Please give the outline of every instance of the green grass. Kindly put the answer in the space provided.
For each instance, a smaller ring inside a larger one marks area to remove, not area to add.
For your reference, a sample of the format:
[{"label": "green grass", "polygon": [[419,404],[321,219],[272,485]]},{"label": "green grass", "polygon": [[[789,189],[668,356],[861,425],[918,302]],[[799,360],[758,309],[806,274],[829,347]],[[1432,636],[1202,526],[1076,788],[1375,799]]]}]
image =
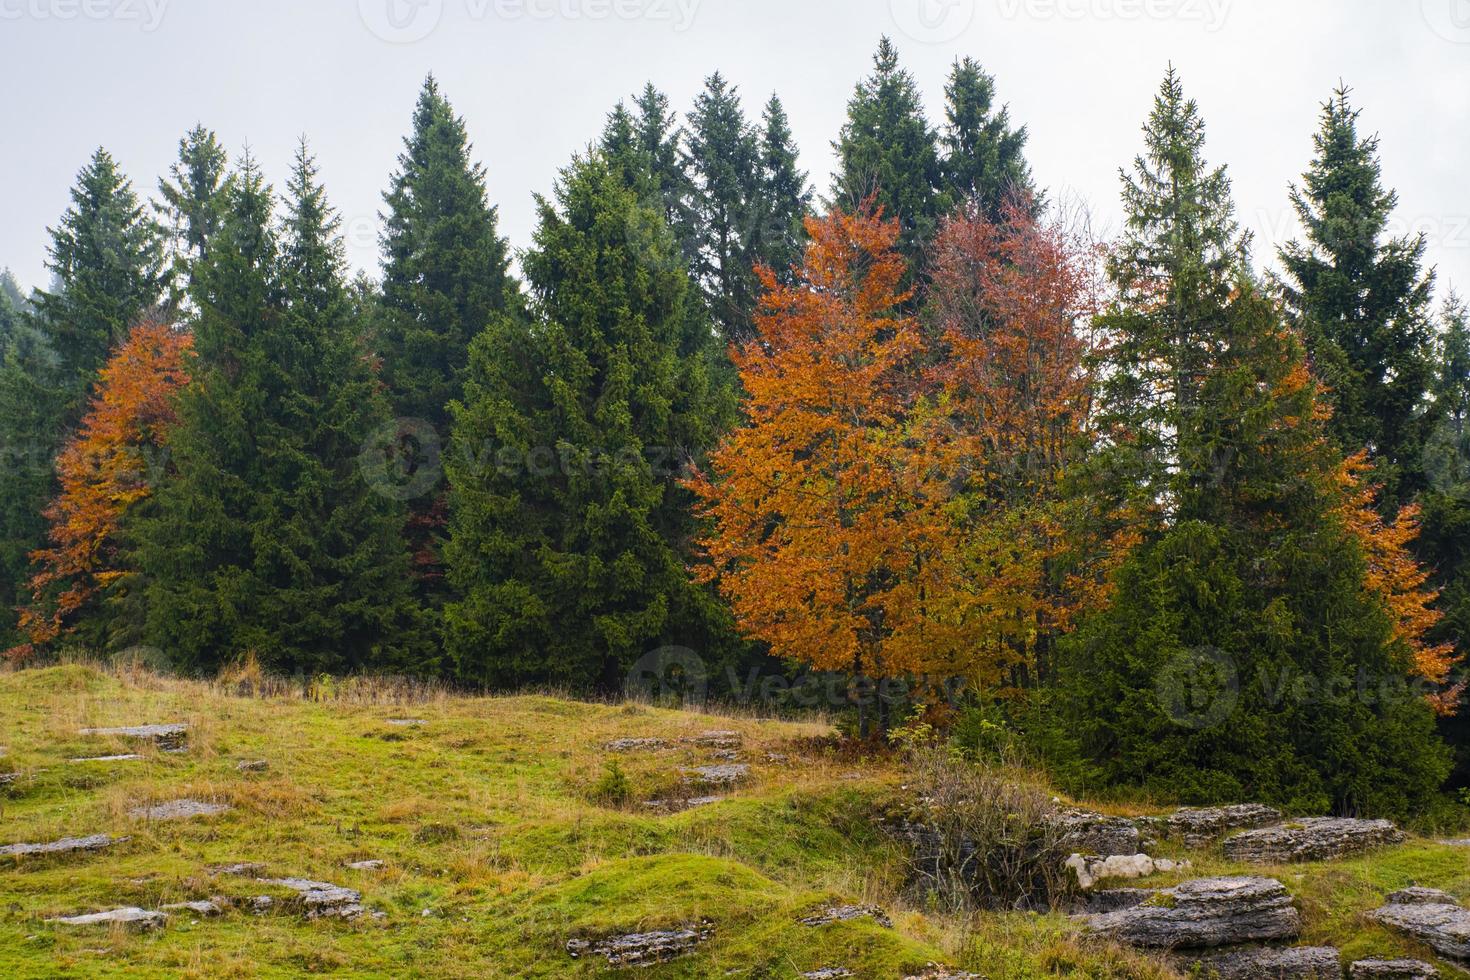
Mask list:
[{"label": "green grass", "polygon": [[[201,977],[233,976],[532,977],[614,976],[603,965],[567,955],[566,940],[709,921],[713,935],[694,956],[628,976],[788,978],[822,966],[846,966],[859,977],[890,980],[934,960],[1009,980],[1051,977],[1166,978],[1174,975],[1152,960],[1078,935],[1062,916],[941,914],[904,900],[902,856],[873,819],[905,778],[892,759],[855,760],[833,741],[828,726],[583,703],[548,697],[400,699],[400,691],[367,687],[331,701],[227,696],[209,685],[72,665],[0,675],[0,769],[23,775],[0,799],[0,844],[103,832],[132,838],[106,853],[0,864],[0,976]],[[1368,859],[1273,870],[1298,896],[1308,922],[1307,942],[1331,941],[1360,954],[1418,951],[1360,919],[1387,891],[1415,881],[1470,896],[1470,866],[1464,853],[1418,841]],[[236,907],[217,918],[173,917],[161,932],[77,931],[45,923],[46,917],[130,905],[146,907],[219,895],[242,900],[271,890],[244,878],[211,876],[209,865],[262,861],[271,875],[309,877],[357,888],[380,918],[312,923],[286,910],[257,917]],[[642,803],[678,790],[681,767],[709,762],[711,753],[678,740],[714,728],[739,730],[754,777],[721,802],[675,814],[652,814]],[[68,759],[140,750],[134,743],[78,736],[81,727],[175,721],[191,723],[190,750],[176,756],[145,748],[143,762],[76,764]],[[189,796],[230,803],[235,809],[219,817],[149,825],[128,816],[132,806]],[[833,901],[878,903],[892,912],[893,930],[862,919],[813,929],[796,920]],[[606,740],[658,736],[676,747],[618,756],[622,777],[610,794]],[[1204,852],[1193,856],[1199,871],[1239,870]],[[369,858],[388,862],[381,871],[353,871],[344,865]],[[242,775],[236,763],[268,759],[269,772]],[[425,720],[419,728],[387,724],[404,717]]]}]

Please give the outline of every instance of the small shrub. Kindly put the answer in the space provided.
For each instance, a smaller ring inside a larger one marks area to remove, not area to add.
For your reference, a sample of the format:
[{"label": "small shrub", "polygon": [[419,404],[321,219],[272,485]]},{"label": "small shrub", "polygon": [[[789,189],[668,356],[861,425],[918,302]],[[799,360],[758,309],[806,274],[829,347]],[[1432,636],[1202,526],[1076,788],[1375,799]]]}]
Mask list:
[{"label": "small shrub", "polygon": [[413,838],[414,842],[420,844],[439,844],[458,839],[460,835],[458,829],[451,825],[435,823],[422,825],[414,834]]},{"label": "small shrub", "polygon": [[592,786],[589,792],[590,798],[595,802],[605,805],[619,806],[624,805],[632,798],[632,789],[630,781],[617,760],[610,760],[607,764],[604,772]]},{"label": "small shrub", "polygon": [[910,753],[912,803],[900,823],[901,831],[914,847],[913,878],[921,898],[953,908],[1036,909],[1057,907],[1070,896],[1075,884],[1063,864],[1070,853],[1053,799],[1041,789],[986,767],[957,758],[953,752],[938,748],[923,748]]}]

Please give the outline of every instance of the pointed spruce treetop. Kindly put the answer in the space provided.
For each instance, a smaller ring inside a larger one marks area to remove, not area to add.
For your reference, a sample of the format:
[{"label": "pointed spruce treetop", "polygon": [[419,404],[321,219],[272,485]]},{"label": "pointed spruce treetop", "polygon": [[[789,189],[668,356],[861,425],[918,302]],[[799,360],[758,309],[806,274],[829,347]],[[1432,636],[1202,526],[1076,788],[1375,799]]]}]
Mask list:
[{"label": "pointed spruce treetop", "polygon": [[299,141],[288,182],[282,231],[283,244],[281,260],[282,282],[291,301],[320,310],[334,309],[347,301],[345,250],[340,232],[341,218],[328,203],[315,160],[303,135]]},{"label": "pointed spruce treetop", "polygon": [[756,247],[760,260],[773,269],[782,281],[790,280],[792,266],[801,259],[806,239],[803,220],[811,210],[813,194],[806,172],[799,168],[799,154],[783,104],[774,92],[764,107],[760,136],[761,176],[764,211],[760,239]]},{"label": "pointed spruce treetop", "polygon": [[455,115],[431,74],[420,92],[409,134],[385,199],[383,300],[388,315],[381,340],[384,374],[399,414],[419,418],[441,428],[447,421],[447,403],[457,395],[469,342],[498,312],[519,307],[519,293],[509,273],[508,245],[497,232],[497,210],[488,204],[484,168],[471,160],[472,149],[463,119]]},{"label": "pointed spruce treetop", "polygon": [[994,79],[969,57],[954,63],[946,87],[946,121],[942,135],[945,185],[954,203],[974,199],[993,219],[999,217],[1008,198],[1013,194],[1035,196],[1036,192],[1024,153],[1027,137],[1026,126],[1012,129],[1007,105],[994,109]]},{"label": "pointed spruce treetop", "polygon": [[160,232],[109,153],[100,147],[78,175],[70,196],[72,203],[51,233],[48,266],[54,277],[54,291],[36,293],[41,323],[62,360],[65,372],[75,380],[80,397],[106,359],[112,344],[124,336],[138,315],[161,300],[168,281]]},{"label": "pointed spruce treetop", "polygon": [[913,77],[899,65],[897,49],[886,35],[875,53],[873,73],[859,83],[848,104],[847,119],[834,146],[839,159],[832,194],[834,205],[851,211],[873,194],[889,218],[898,218],[902,229],[901,247],[911,263],[919,261],[939,218],[947,209],[946,196],[936,190],[943,184],[936,134],[925,118],[921,97]]},{"label": "pointed spruce treetop", "polygon": [[1322,108],[1320,129],[1314,137],[1315,156],[1300,185],[1292,185],[1291,201],[1306,232],[1306,240],[1289,242],[1279,253],[1285,272],[1285,297],[1310,345],[1315,368],[1331,388],[1334,407],[1333,432],[1346,452],[1369,448],[1387,485],[1386,504],[1403,503],[1422,485],[1416,468],[1426,432],[1422,403],[1433,382],[1433,328],[1430,307],[1434,273],[1423,268],[1426,243],[1423,235],[1389,238],[1388,225],[1397,202],[1397,193],[1383,186],[1377,138],[1358,133],[1359,110],[1351,105],[1349,89],[1341,85]]},{"label": "pointed spruce treetop", "polygon": [[179,141],[178,156],[166,176],[160,179],[158,189],[161,199],[154,207],[166,224],[177,289],[186,287],[191,265],[205,258],[210,243],[222,225],[230,177],[226,152],[214,132],[201,125],[196,125]]}]

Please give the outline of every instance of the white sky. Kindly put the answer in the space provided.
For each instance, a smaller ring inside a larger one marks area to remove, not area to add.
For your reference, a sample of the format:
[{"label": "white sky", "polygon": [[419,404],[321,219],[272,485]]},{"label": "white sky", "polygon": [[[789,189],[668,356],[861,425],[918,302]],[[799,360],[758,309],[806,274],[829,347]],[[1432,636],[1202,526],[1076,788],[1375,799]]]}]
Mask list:
[{"label": "white sky", "polygon": [[781,93],[817,190],[828,190],[834,139],[854,83],[867,72],[879,34],[890,33],[925,93],[936,125],[947,67],[956,56],[972,55],[996,76],[999,96],[1030,129],[1029,161],[1052,197],[1085,200],[1103,230],[1118,227],[1118,172],[1140,149],[1139,128],[1167,62],[1173,60],[1208,121],[1210,159],[1229,164],[1242,223],[1258,232],[1258,261],[1293,230],[1286,189],[1309,160],[1319,104],[1341,77],[1354,87],[1366,130],[1380,133],[1386,181],[1401,193],[1400,227],[1426,230],[1441,279],[1470,294],[1470,0],[592,0],[0,0],[0,84],[7,95],[0,149],[0,259],[27,287],[42,284],[46,227],[58,221],[75,173],[98,143],[108,148],[147,195],[175,155],[177,140],[197,120],[217,130],[234,153],[248,141],[279,188],[298,134],[311,139],[332,200],[346,219],[351,263],[375,273],[377,213],[420,83],[430,69],[468,125],[505,233],[517,249],[528,245],[534,220],[532,193],[549,191],[556,169],[598,133],[611,103],[651,80],[684,110],[708,73],[718,69],[738,85],[753,116],[772,89]]}]

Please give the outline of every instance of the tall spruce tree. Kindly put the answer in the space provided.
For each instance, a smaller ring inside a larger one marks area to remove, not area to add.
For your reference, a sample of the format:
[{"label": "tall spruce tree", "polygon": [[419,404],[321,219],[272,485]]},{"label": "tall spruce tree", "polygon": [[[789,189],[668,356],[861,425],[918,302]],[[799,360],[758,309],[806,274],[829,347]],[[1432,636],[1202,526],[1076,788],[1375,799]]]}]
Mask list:
[{"label": "tall spruce tree", "polygon": [[772,268],[783,283],[792,279],[790,270],[802,257],[806,239],[803,221],[811,210],[813,195],[806,173],[799,168],[799,156],[786,112],[779,98],[773,93],[764,107],[760,137],[761,177],[763,209],[756,251],[760,260]]},{"label": "tall spruce tree", "polygon": [[1227,176],[1203,163],[1203,122],[1171,69],[1146,127],[1147,151],[1123,181],[1128,230],[1110,269],[1118,298],[1099,324],[1115,343],[1103,397],[1107,438],[1101,469],[1133,518],[1139,542],[1117,573],[1115,599],[1063,643],[1062,718],[1081,784],[1139,785],[1192,802],[1266,800],[1295,808],[1404,816],[1431,800],[1448,768],[1431,709],[1410,683],[1412,652],[1397,635],[1384,599],[1370,589],[1364,548],[1347,521],[1342,458],[1327,438],[1301,343],[1251,277],[1232,215]]},{"label": "tall spruce tree", "polygon": [[834,146],[839,160],[832,193],[834,205],[850,210],[873,194],[888,216],[899,220],[902,231],[901,248],[915,270],[922,266],[923,254],[941,216],[949,209],[948,195],[942,192],[943,178],[936,133],[925,118],[921,97],[913,77],[899,66],[897,49],[886,35],[881,40],[874,58],[874,73],[859,83],[847,107],[847,119]]},{"label": "tall spruce tree", "polygon": [[378,346],[396,414],[421,420],[447,434],[448,403],[459,396],[470,341],[499,313],[519,308],[519,292],[509,272],[508,246],[497,230],[497,209],[488,203],[484,167],[473,162],[465,122],[456,115],[431,74],[419,94],[412,127],[386,195],[383,280],[384,329]]},{"label": "tall spruce tree", "polygon": [[168,280],[160,231],[109,153],[99,147],[79,174],[71,193],[71,205],[51,233],[48,267],[54,278],[53,290],[36,292],[38,322],[59,356],[73,392],[67,420],[72,423],[85,401],[86,393],[114,343],[121,339],[140,313],[161,301]]},{"label": "tall spruce tree", "polygon": [[28,310],[29,305],[10,269],[0,270],[0,350],[4,349],[7,340],[19,327],[24,314]]},{"label": "tall spruce tree", "polygon": [[1434,273],[1422,269],[1426,243],[1424,235],[1390,238],[1387,229],[1398,195],[1383,186],[1377,138],[1359,135],[1359,111],[1350,103],[1350,90],[1340,86],[1322,109],[1320,130],[1314,137],[1315,156],[1300,185],[1292,186],[1291,200],[1307,239],[1290,243],[1279,252],[1287,279],[1285,294],[1301,333],[1307,338],[1315,370],[1329,389],[1334,411],[1332,432],[1346,453],[1368,448],[1387,490],[1383,502],[1390,510],[1408,501],[1424,484],[1418,463],[1431,423],[1424,409],[1433,380],[1433,325],[1430,307]]},{"label": "tall spruce tree", "polygon": [[179,142],[177,159],[170,167],[168,175],[160,179],[158,188],[161,200],[154,206],[164,220],[167,232],[175,287],[181,293],[187,289],[192,265],[205,259],[211,241],[222,225],[228,193],[229,170],[227,154],[214,132],[197,124]]},{"label": "tall spruce tree", "polygon": [[351,320],[337,217],[328,206],[303,142],[289,181],[286,215],[278,229],[273,220],[273,195],[252,159],[245,157],[228,192],[226,218],[193,282],[197,368],[179,403],[179,425],[170,443],[177,472],[162,486],[141,525],[141,563],[147,578],[149,635],[188,669],[212,669],[251,650],[272,669],[301,672],[431,668],[409,582],[401,505],[373,488],[359,456],[389,414]]},{"label": "tall spruce tree", "polygon": [[675,240],[656,211],[627,185],[618,163],[597,151],[562,172],[554,202],[542,200],[535,244],[523,262],[534,299],[530,326],[503,314],[475,341],[464,399],[454,406],[454,437],[448,467],[452,491],[451,534],[446,550],[451,584],[460,598],[445,609],[445,646],[461,677],[501,685],[551,680],[581,688],[616,689],[632,661],[663,644],[682,644],[708,653],[721,641],[722,611],[709,594],[691,584],[683,563],[692,528],[688,500],[676,481],[683,462],[712,444],[716,411],[707,376],[708,356],[686,353],[689,289]]},{"label": "tall spruce tree", "polygon": [[946,87],[946,121],[942,134],[944,187],[953,203],[974,200],[993,220],[1001,217],[1007,200],[1013,195],[1037,196],[1030,169],[1023,155],[1028,135],[1025,127],[1012,128],[1007,105],[995,108],[994,79],[973,59],[967,57],[954,63]]},{"label": "tall spruce tree", "polygon": [[718,72],[706,78],[704,90],[696,97],[689,120],[685,170],[692,176],[692,214],[698,230],[698,249],[692,274],[719,333],[726,341],[745,341],[753,332],[752,318],[758,286],[754,273],[764,208],[759,139],[745,118],[736,86],[730,86]]}]

